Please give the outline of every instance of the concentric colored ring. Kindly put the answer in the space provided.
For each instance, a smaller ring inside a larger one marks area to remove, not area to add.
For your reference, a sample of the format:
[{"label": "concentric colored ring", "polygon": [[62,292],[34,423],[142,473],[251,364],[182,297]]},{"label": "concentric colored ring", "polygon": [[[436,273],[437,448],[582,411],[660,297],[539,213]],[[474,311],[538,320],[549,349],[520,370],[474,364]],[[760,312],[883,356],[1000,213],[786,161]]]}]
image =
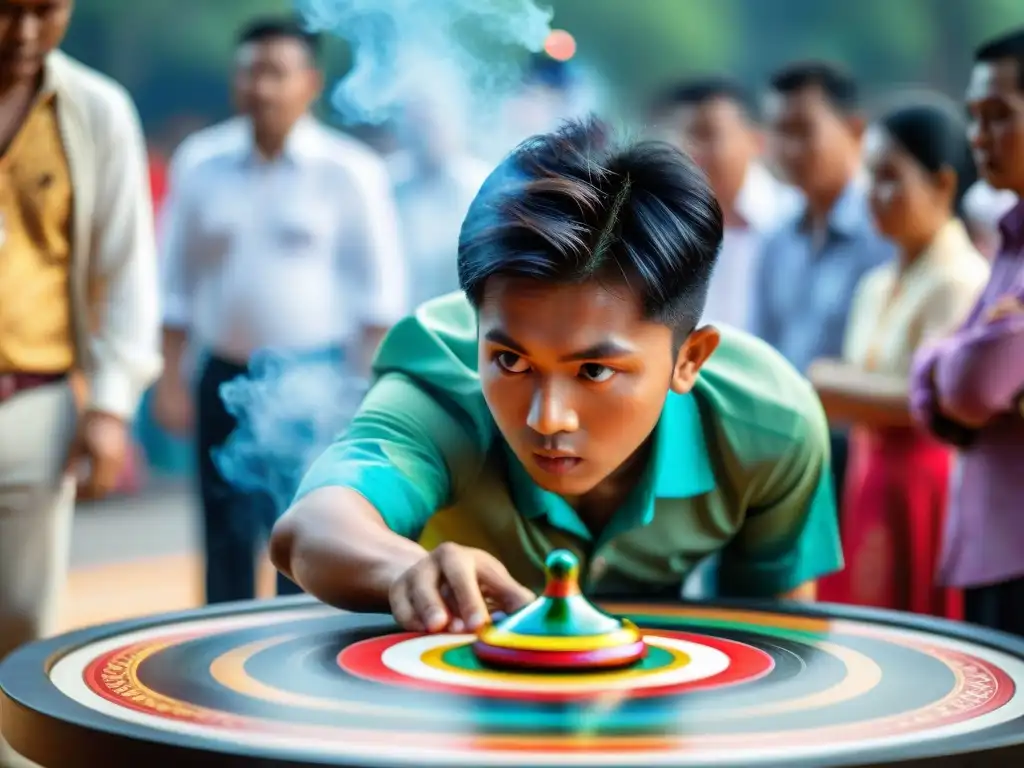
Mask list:
[{"label": "concentric colored ring", "polygon": [[622,629],[601,635],[570,636],[554,637],[512,633],[501,629],[493,624],[480,632],[479,641],[489,646],[523,651],[552,652],[596,651],[635,643],[639,635],[637,628],[631,622]]},{"label": "concentric colored ring", "polygon": [[863,762],[935,748],[952,739],[959,750],[1004,743],[1024,726],[1024,659],[986,643],[879,622],[823,619],[748,610],[672,606],[600,606],[637,622],[648,638],[650,655],[638,669],[547,675],[488,669],[476,663],[468,648],[474,636],[427,636],[393,633],[384,619],[365,619],[320,608],[286,609],[130,631],[57,654],[48,675],[54,690],[123,728],[136,741],[161,732],[232,750],[260,750],[301,763],[305,754],[352,764],[625,766],[700,765],[788,766],[805,759],[816,764],[855,752]]}]

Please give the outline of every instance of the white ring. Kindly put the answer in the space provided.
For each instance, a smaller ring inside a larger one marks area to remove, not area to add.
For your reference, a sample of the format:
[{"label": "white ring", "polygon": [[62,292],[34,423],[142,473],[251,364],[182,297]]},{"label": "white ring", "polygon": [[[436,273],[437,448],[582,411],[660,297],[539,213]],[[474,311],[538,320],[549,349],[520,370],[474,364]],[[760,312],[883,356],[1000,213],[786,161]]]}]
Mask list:
[{"label": "white ring", "polygon": [[[85,645],[60,659],[50,671],[52,685],[73,701],[115,721],[125,722],[161,733],[202,739],[229,749],[233,745],[325,759],[365,759],[372,763],[430,766],[507,766],[550,762],[551,754],[540,751],[490,752],[468,746],[464,735],[453,734],[448,746],[411,745],[390,737],[385,729],[372,741],[309,738],[306,734],[273,733],[274,723],[266,723],[266,729],[243,732],[175,720],[122,707],[93,692],[84,681],[84,671],[98,656],[136,643],[151,642],[193,631],[207,634],[275,623],[338,615],[334,609],[317,608],[307,611],[285,610],[148,628]],[[924,744],[953,737],[962,737],[1024,717],[1024,660],[987,647],[944,636],[886,627],[885,634],[905,638],[918,645],[933,646],[973,656],[1003,670],[1014,682],[1018,690],[1006,705],[979,717],[923,731],[819,743],[813,742],[814,730],[788,732],[787,740],[728,749],[709,749],[690,744],[678,749],[560,752],[558,762],[566,766],[625,766],[629,767],[734,765],[755,766],[781,761],[833,759],[845,755]],[[856,632],[860,625],[840,620],[833,623],[834,633]]]},{"label": "white ring", "polygon": [[[473,642],[476,636],[447,634],[417,637],[391,646],[382,653],[381,662],[390,669],[408,677],[462,688],[547,693],[566,690],[566,676],[554,674],[550,682],[542,682],[535,676],[520,682],[491,678],[485,675],[465,674],[434,667],[421,660],[424,654],[438,648]],[[680,639],[649,635],[645,639],[649,645],[687,654],[690,663],[664,671],[653,670],[648,674],[614,677],[604,680],[592,679],[572,682],[572,691],[581,693],[672,686],[704,679],[724,672],[730,665],[730,658],[720,650]]]}]

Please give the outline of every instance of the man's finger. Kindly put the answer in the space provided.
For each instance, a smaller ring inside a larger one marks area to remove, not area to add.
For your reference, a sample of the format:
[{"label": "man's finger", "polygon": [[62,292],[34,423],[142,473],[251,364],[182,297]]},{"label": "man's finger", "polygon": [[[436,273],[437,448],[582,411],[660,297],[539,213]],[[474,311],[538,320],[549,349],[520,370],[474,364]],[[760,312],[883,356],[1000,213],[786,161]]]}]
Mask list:
[{"label": "man's finger", "polygon": [[392,615],[396,622],[403,628],[410,631],[423,631],[424,627],[417,615],[408,595],[406,581],[403,579],[396,583],[389,597]]},{"label": "man's finger", "polygon": [[504,566],[497,561],[478,563],[477,579],[479,584],[494,600],[504,612],[509,613],[516,611],[532,602],[536,599],[536,595],[530,590],[516,581]]},{"label": "man's finger", "polygon": [[461,548],[444,548],[437,551],[435,555],[444,580],[450,590],[457,607],[458,615],[467,630],[474,631],[487,622],[489,613],[478,583],[474,559]]},{"label": "man's finger", "polygon": [[439,590],[441,574],[433,560],[428,557],[415,567],[407,577],[407,588],[409,599],[417,617],[427,631],[438,632],[446,628],[451,618]]}]

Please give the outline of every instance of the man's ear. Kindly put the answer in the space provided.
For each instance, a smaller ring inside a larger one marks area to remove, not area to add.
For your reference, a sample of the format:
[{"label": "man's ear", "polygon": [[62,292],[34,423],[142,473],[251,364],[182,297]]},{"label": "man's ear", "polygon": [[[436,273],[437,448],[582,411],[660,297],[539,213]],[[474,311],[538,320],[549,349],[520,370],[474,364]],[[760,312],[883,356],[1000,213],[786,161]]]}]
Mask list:
[{"label": "man's ear", "polygon": [[705,326],[691,333],[678,351],[673,369],[670,387],[672,391],[678,394],[685,394],[691,391],[701,368],[718,346],[720,339],[720,335],[717,329],[712,326]]}]

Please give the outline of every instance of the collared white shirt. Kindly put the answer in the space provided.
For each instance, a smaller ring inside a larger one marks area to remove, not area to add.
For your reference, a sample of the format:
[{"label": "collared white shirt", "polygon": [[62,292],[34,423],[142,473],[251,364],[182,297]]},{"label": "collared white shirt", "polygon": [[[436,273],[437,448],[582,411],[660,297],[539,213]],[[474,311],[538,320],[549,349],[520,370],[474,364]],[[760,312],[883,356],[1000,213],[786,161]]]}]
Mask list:
[{"label": "collared white shirt", "polygon": [[361,143],[306,117],[295,126],[280,157],[268,162],[255,149],[248,119],[236,118],[192,135],[172,158],[168,195],[161,224],[166,326],[189,328],[191,344],[229,359],[243,361],[260,347],[296,351],[351,344],[363,327],[392,325],[405,314],[407,284],[389,175],[384,160]]},{"label": "collared white shirt", "polygon": [[723,324],[750,331],[751,296],[763,242],[767,234],[783,224],[798,211],[801,196],[795,189],[778,180],[760,164],[754,163],[749,166],[735,204],[737,212],[747,224],[743,227],[727,226],[724,231],[722,246],[709,287],[703,322]]}]

